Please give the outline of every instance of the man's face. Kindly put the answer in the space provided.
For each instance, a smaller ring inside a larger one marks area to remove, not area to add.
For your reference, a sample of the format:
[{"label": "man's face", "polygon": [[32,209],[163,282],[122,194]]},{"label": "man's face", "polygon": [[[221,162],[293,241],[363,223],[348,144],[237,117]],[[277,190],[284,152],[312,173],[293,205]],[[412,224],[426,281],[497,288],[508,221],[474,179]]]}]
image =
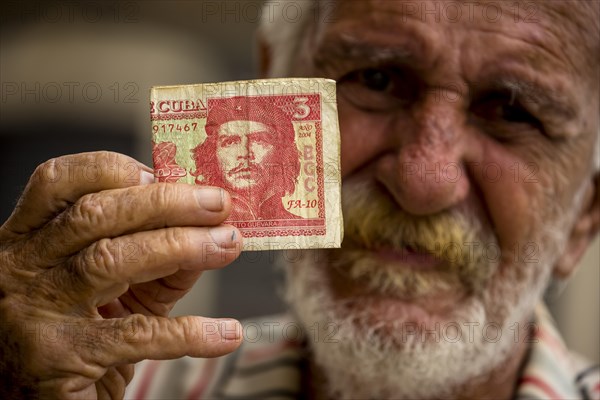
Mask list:
[{"label": "man's face", "polygon": [[[370,396],[357,376],[381,382],[379,395],[439,396],[441,388],[452,390],[503,362],[524,340],[514,340],[515,332],[526,331],[526,323],[550,276],[557,257],[561,254],[579,208],[590,189],[589,166],[599,124],[597,66],[591,66],[576,25],[574,10],[565,2],[527,3],[487,2],[365,1],[340,2],[336,12],[304,41],[296,75],[323,76],[337,80],[342,153],[343,194],[345,237],[342,249],[305,254],[303,262],[291,268],[288,295],[298,313],[309,327],[335,320],[339,343],[314,342],[316,358],[340,393],[346,387],[355,397]],[[358,357],[361,361],[360,375],[348,374],[348,365]]]},{"label": "man's face", "polygon": [[225,182],[235,190],[246,190],[258,186],[262,187],[265,180],[264,172],[267,164],[271,161],[275,149],[273,132],[270,128],[259,122],[253,121],[235,120],[223,124],[219,127],[217,143],[217,158],[221,166]]}]

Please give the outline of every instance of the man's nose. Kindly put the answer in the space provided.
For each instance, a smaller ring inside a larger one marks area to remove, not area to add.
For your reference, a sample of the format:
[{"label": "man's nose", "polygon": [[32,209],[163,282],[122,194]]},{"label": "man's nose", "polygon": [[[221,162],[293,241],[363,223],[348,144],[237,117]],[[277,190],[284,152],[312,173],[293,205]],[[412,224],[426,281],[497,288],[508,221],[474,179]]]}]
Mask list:
[{"label": "man's nose", "polygon": [[247,138],[248,137],[243,137],[242,142],[243,151],[240,155],[240,158],[244,159],[253,160],[254,160],[255,156],[254,157],[254,152],[252,144],[252,141]]},{"label": "man's nose", "polygon": [[395,123],[392,129],[394,150],[381,159],[377,167],[378,178],[386,187],[394,198],[406,212],[416,215],[427,215],[451,208],[465,199],[469,189],[469,182],[464,164],[466,138],[463,131],[464,118],[459,110],[457,104],[448,104],[432,98],[424,100],[420,105],[414,106],[407,121]]}]

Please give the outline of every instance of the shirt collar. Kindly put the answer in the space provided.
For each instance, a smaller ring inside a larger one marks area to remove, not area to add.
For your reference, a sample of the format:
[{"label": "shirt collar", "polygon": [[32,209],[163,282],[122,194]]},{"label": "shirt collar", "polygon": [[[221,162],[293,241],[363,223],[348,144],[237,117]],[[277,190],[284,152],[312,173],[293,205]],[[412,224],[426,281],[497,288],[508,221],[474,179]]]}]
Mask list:
[{"label": "shirt collar", "polygon": [[527,340],[531,342],[530,353],[519,381],[516,393],[516,399],[567,399],[580,398],[581,394],[575,384],[576,369],[564,342],[559,333],[551,316],[542,302],[535,309],[535,322],[532,326],[532,334]]}]

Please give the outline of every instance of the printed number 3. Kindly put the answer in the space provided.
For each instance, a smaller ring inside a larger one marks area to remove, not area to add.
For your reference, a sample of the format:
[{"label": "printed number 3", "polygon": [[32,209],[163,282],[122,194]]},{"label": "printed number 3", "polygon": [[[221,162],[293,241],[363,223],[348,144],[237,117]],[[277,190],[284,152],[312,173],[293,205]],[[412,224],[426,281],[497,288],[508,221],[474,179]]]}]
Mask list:
[{"label": "printed number 3", "polygon": [[309,99],[305,97],[297,97],[293,99],[296,107],[296,111],[293,117],[299,119],[303,119],[307,117],[310,113],[310,108],[306,103]]}]

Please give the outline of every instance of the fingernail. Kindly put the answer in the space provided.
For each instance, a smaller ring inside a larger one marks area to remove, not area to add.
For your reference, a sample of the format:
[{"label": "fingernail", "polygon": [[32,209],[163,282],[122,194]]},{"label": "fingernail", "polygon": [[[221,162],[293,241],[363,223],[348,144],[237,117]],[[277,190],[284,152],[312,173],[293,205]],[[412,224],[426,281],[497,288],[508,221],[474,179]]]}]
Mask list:
[{"label": "fingernail", "polygon": [[220,333],[222,338],[226,340],[239,340],[242,336],[242,329],[241,325],[237,320],[229,319],[220,320]]},{"label": "fingernail", "polygon": [[206,187],[198,189],[195,193],[199,203],[200,203],[200,206],[209,211],[221,211],[223,208],[223,190],[219,188]]},{"label": "fingernail", "polygon": [[154,183],[154,175],[151,173],[147,171],[143,170],[141,170],[140,175],[140,185],[145,185]]},{"label": "fingernail", "polygon": [[218,245],[223,248],[227,248],[235,246],[237,235],[236,231],[234,228],[227,226],[220,226],[216,227],[210,228],[209,233],[214,242]]}]

